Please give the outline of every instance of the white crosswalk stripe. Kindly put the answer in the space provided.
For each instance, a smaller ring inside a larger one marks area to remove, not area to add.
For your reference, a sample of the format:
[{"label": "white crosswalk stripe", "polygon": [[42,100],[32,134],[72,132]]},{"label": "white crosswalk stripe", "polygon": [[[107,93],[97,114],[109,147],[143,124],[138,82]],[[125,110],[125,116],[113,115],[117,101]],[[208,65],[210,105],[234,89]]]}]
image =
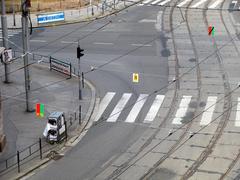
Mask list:
[{"label": "white crosswalk stripe", "polygon": [[107,120],[107,122],[116,122],[121,112],[124,108],[130,98],[132,94],[130,93],[124,93],[118,103],[115,107],[111,114]]},{"label": "white crosswalk stripe", "polygon": [[108,92],[101,101],[99,107],[99,109],[97,115],[95,119],[95,121],[98,121],[99,119],[102,115],[105,110],[115,95],[117,93],[113,92]]},{"label": "white crosswalk stripe", "polygon": [[235,125],[236,127],[240,127],[240,98],[238,98],[238,102],[237,106],[236,115]]},{"label": "white crosswalk stripe", "polygon": [[146,4],[147,4],[151,2],[152,1],[154,0],[146,0],[141,3]]},{"label": "white crosswalk stripe", "polygon": [[171,1],[172,0],[166,0],[162,2],[158,4],[158,5],[162,6]]},{"label": "white crosswalk stripe", "polygon": [[208,97],[206,106],[204,110],[204,114],[203,112],[201,120],[200,122],[200,125],[207,125],[211,122],[213,114],[217,100],[217,97],[215,96],[211,96],[209,97]]},{"label": "white crosswalk stripe", "polygon": [[190,7],[195,8],[196,8],[207,1],[208,0],[201,0],[195,4],[192,6]]},{"label": "white crosswalk stripe", "polygon": [[178,7],[182,7],[183,6],[187,3],[191,1],[192,0],[185,0],[183,1],[176,6]]},{"label": "white crosswalk stripe", "polygon": [[148,113],[147,114],[145,119],[144,122],[148,123],[152,122],[155,118],[157,114],[157,113],[159,110],[163,102],[165,96],[163,95],[157,95]]},{"label": "white crosswalk stripe", "polygon": [[172,122],[172,124],[182,124],[183,117],[186,115],[190,101],[191,101],[192,96],[183,96],[183,97],[180,103],[179,108],[176,113],[175,117]]},{"label": "white crosswalk stripe", "polygon": [[216,1],[207,8],[211,9],[214,9],[215,8],[223,2],[223,0],[218,0]]},{"label": "white crosswalk stripe", "polygon": [[[9,30],[8,33],[8,37],[10,38],[21,33],[21,31],[11,30]],[[3,39],[2,34],[2,30],[0,30],[0,39],[2,40]]]},{"label": "white crosswalk stripe", "polygon": [[163,0],[156,0],[151,3],[153,5],[157,4]]},{"label": "white crosswalk stripe", "polygon": [[132,123],[134,122],[142,108],[148,96],[147,94],[140,94],[140,95],[137,100],[129,114],[125,122]]}]

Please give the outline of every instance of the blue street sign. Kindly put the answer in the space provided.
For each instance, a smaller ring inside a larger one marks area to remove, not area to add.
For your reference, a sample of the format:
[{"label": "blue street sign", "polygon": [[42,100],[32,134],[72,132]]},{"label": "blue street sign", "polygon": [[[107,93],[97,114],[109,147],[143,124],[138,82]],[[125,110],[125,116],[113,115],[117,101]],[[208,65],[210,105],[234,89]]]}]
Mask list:
[{"label": "blue street sign", "polygon": [[46,23],[56,22],[60,21],[64,21],[65,19],[65,17],[64,12],[54,12],[56,13],[41,14],[37,15],[37,20],[39,24]]}]

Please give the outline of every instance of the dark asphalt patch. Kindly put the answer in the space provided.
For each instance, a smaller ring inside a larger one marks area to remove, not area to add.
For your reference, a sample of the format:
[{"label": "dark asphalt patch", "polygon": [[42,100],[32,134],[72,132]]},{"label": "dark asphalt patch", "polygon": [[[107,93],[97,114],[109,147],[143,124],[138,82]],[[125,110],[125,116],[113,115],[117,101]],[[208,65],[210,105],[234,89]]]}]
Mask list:
[{"label": "dark asphalt patch", "polygon": [[170,52],[168,49],[165,49],[161,51],[161,55],[164,57],[169,57],[171,53]]}]

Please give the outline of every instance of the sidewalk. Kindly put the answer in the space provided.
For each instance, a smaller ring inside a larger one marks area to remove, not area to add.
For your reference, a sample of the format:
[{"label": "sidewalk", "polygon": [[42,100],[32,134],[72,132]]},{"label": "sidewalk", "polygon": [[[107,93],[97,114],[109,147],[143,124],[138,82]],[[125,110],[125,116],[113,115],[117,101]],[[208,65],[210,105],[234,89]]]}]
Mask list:
[{"label": "sidewalk", "polygon": [[[37,102],[45,104],[45,118],[40,118],[36,117],[35,113],[27,113],[25,106],[24,72],[24,70],[22,69],[11,74],[11,84],[4,84],[3,82],[4,76],[1,77],[0,84],[2,92],[3,104],[4,130],[7,139],[7,143],[3,153],[0,153],[0,165],[7,158],[13,155],[15,155],[17,150],[21,150],[39,141],[39,138],[43,138],[42,134],[47,121],[47,116],[54,111],[61,111],[65,112],[68,128],[69,126],[68,135],[69,135],[68,139],[76,135],[76,129],[80,127],[77,118],[75,120],[75,113],[78,114],[78,80],[76,77],[66,80],[67,77],[53,71],[49,71],[49,64],[35,64],[30,66],[32,77],[32,85],[31,89],[35,91],[32,92],[33,97],[30,101],[35,105]],[[83,90],[83,100],[81,100],[82,112],[82,119],[86,119],[86,116],[90,116],[89,111],[90,105],[96,97],[92,97],[92,89],[86,84]],[[12,64],[12,71],[24,65],[20,60]],[[4,75],[4,67],[0,64],[0,74]],[[55,82],[60,82],[49,86],[48,85]],[[72,124],[70,127],[70,116],[72,120]],[[13,173],[17,173],[15,169]],[[22,95],[15,96],[19,94]]]},{"label": "sidewalk", "polygon": [[[38,24],[37,19],[37,15],[42,13],[31,13],[31,19],[33,27],[51,26],[56,25],[60,25],[64,24],[71,23],[86,21],[92,19],[94,19],[108,15],[116,11],[118,11],[125,8],[125,7],[130,6],[140,1],[138,0],[133,0],[129,1],[125,0],[104,0],[104,1],[100,3],[97,5],[87,6],[80,9],[66,10],[64,10],[65,17],[65,21],[63,22],[54,23],[46,24]],[[14,21],[12,13],[7,15],[8,28],[21,28],[21,14],[19,13],[15,15],[16,25],[15,27],[14,25]]]}]

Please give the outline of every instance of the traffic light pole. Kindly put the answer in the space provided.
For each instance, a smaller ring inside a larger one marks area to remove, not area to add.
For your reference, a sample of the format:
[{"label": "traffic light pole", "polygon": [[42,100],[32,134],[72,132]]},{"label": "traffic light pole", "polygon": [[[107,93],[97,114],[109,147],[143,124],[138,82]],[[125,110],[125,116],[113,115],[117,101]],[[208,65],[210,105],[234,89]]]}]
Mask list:
[{"label": "traffic light pole", "polygon": [[[5,0],[1,0],[1,5],[2,15],[1,17],[2,29],[3,45],[7,51],[9,49],[8,40],[8,33],[7,20],[6,13]],[[6,62],[4,63],[5,73],[5,83],[9,83],[10,81],[9,75],[10,73],[10,65]]]},{"label": "traffic light pole", "polygon": [[80,77],[81,71],[80,67],[81,69],[80,62],[80,57],[78,57],[78,74],[79,88],[79,100],[82,100],[82,96],[81,83],[81,78]]},{"label": "traffic light pole", "polygon": [[33,108],[32,103],[30,103],[29,99],[31,99],[31,83],[29,66],[28,62],[29,50],[29,32],[28,25],[29,23],[28,18],[29,14],[29,10],[27,5],[29,5],[27,1],[28,0],[21,0],[22,6],[22,33],[23,45],[23,56],[22,56],[24,60],[24,65],[25,83],[26,101],[26,111],[29,112],[33,112]]},{"label": "traffic light pole", "polygon": [[80,61],[81,57],[85,54],[82,54],[82,53],[84,50],[80,48],[79,41],[78,43],[77,51],[78,65],[78,73],[79,89],[79,124],[81,124],[81,113],[82,115],[81,111],[82,111],[80,100],[82,100],[82,91],[81,82],[81,78],[83,78],[83,74],[82,72],[82,76],[80,79],[81,71]]}]

